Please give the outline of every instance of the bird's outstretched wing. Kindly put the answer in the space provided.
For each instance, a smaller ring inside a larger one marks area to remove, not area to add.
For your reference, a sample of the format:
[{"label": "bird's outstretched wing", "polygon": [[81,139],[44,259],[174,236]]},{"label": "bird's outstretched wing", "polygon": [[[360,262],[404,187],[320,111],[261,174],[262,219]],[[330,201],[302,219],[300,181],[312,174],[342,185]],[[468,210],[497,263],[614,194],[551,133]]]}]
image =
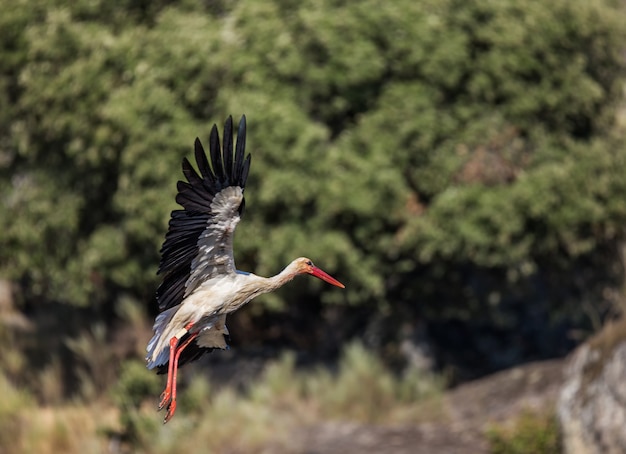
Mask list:
[{"label": "bird's outstretched wing", "polygon": [[179,181],[177,185],[178,192],[176,200],[184,209],[172,211],[168,230],[161,251],[161,260],[158,273],[163,275],[163,280],[157,290],[157,299],[161,312],[177,305],[203,282],[215,276],[236,272],[232,248],[234,231],[243,212],[244,206],[243,194],[250,164],[250,154],[245,159],[246,119],[243,115],[239,123],[236,146],[233,146],[233,117],[228,118],[224,127],[223,144],[221,148],[216,124],[211,130],[209,147],[211,166],[199,138],[195,140],[195,157],[200,176],[187,159],[183,159],[182,168],[187,181]]}]

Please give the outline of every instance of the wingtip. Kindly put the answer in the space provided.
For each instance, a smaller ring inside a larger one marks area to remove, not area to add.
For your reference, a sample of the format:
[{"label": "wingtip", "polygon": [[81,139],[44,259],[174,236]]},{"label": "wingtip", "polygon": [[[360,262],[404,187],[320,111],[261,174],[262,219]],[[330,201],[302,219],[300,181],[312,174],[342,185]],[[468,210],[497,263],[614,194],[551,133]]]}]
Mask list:
[{"label": "wingtip", "polygon": [[237,138],[238,144],[240,141],[243,143],[243,147],[245,147],[246,135],[247,123],[245,115],[242,115],[241,119],[240,120],[238,128]]},{"label": "wingtip", "polygon": [[196,162],[197,160],[197,156],[199,153],[203,153],[204,155],[204,148],[200,139],[198,138],[200,137],[196,137],[194,141],[194,151],[196,155]]},{"label": "wingtip", "polygon": [[230,115],[226,118],[225,123],[225,131],[226,129],[227,128],[232,131],[233,120],[232,115]]}]

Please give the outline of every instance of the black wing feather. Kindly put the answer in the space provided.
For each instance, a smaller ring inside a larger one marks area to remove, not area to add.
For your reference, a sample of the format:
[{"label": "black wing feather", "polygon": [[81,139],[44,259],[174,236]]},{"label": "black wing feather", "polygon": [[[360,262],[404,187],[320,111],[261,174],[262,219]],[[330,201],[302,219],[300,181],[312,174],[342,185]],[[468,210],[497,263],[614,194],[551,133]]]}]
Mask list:
[{"label": "black wing feather", "polygon": [[[194,142],[194,153],[197,165],[202,176],[204,177],[205,181],[198,186],[205,186],[208,188],[217,183],[216,178],[209,164],[206,153],[198,137]],[[217,148],[219,154],[219,138],[217,138]],[[217,131],[216,127],[214,124],[211,134],[213,134],[213,131]]]},{"label": "black wing feather", "polygon": [[[182,162],[182,169],[187,182],[179,181],[177,185],[178,192],[176,200],[184,209],[172,211],[168,230],[161,251],[161,259],[158,274],[163,275],[163,279],[157,290],[157,299],[160,311],[164,311],[181,303],[185,295],[185,285],[190,276],[192,261],[199,253],[198,240],[211,218],[211,203],[215,195],[228,186],[239,186],[244,190],[250,163],[249,154],[244,160],[246,126],[245,115],[239,122],[236,150],[233,156],[232,131],[232,116],[226,120],[223,152],[220,148],[220,143],[216,124],[212,128],[210,136],[210,162],[199,139],[194,142],[195,159],[200,173],[196,172],[189,161],[185,157]],[[245,204],[242,200],[240,212]]]},{"label": "black wing feather", "polygon": [[233,174],[233,141],[232,132],[233,130],[232,117],[229,117],[225,123],[223,136],[224,162],[223,161],[224,166],[225,176],[227,184],[229,184],[231,177],[235,178],[237,176]]},{"label": "black wing feather", "polygon": [[251,160],[251,155],[248,155],[245,160],[244,163],[242,172],[240,177],[240,181],[246,181],[248,176]]},{"label": "black wing feather", "polygon": [[222,153],[220,149],[220,145],[219,136],[216,125],[214,125],[211,131],[210,138],[210,152],[211,160],[213,164],[213,170],[215,173],[215,177],[221,182],[225,181],[224,171],[222,161]]},{"label": "black wing feather", "polygon": [[202,193],[188,183],[180,181],[177,184],[178,193],[175,200],[181,205],[186,206],[190,210],[202,212],[210,210],[210,206],[211,200],[205,199]]},{"label": "black wing feather", "polygon": [[235,157],[234,168],[233,172],[236,178],[240,179],[243,174],[244,164],[244,159],[246,140],[246,126],[245,115],[241,120],[239,126],[237,136],[237,140],[235,153]]},{"label": "black wing feather", "polygon": [[[200,186],[204,183],[202,179],[195,170],[187,158],[185,157],[182,162],[182,167],[183,173],[185,177],[188,181],[191,186]],[[203,154],[203,149],[201,144],[197,138],[196,137],[195,145],[195,149],[198,150],[198,145]]]}]

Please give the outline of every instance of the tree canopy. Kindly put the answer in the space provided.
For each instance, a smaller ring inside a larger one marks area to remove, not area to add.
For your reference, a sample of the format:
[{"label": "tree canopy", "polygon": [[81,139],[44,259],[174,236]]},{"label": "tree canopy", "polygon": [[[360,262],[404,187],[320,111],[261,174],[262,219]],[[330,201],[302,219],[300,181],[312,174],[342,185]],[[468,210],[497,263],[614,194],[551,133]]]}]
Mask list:
[{"label": "tree canopy", "polygon": [[194,137],[206,138],[213,123],[246,113],[249,125],[248,147],[253,156],[247,194],[247,211],[236,237],[237,266],[264,275],[275,274],[294,257],[307,254],[348,285],[345,292],[330,292],[310,281],[264,298],[263,310],[284,307],[285,302],[320,298],[326,304],[366,308],[365,324],[380,317],[415,317],[429,320],[472,319],[507,330],[543,313],[547,321],[564,314],[575,319],[584,316],[581,300],[602,298],[601,289],[624,278],[616,268],[615,248],[623,238],[626,215],[626,153],[623,116],[625,16],[620,3],[608,0],[498,1],[420,0],[338,2],[330,0],[245,0],[237,2],[102,1],[2,0],[0,55],[0,276],[14,280],[27,300],[48,299],[74,305],[115,304],[125,295],[148,302],[154,295],[159,250],[172,208],[182,157],[191,155]]}]

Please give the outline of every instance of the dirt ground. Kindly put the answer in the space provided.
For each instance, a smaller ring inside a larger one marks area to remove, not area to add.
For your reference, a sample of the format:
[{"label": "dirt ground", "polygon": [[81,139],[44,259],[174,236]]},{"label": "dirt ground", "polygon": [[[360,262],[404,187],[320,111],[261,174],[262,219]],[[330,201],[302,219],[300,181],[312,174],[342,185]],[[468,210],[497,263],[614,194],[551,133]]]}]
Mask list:
[{"label": "dirt ground", "polygon": [[449,391],[444,398],[446,417],[444,422],[421,424],[413,426],[383,427],[350,423],[326,423],[309,427],[294,439],[299,440],[293,447],[293,452],[301,454],[348,454],[352,453],[371,454],[377,453],[398,454],[479,454],[489,452],[484,432],[494,422],[501,423],[515,418],[522,410],[550,411],[556,401],[562,380],[564,359],[533,363],[507,370],[463,385]]}]

